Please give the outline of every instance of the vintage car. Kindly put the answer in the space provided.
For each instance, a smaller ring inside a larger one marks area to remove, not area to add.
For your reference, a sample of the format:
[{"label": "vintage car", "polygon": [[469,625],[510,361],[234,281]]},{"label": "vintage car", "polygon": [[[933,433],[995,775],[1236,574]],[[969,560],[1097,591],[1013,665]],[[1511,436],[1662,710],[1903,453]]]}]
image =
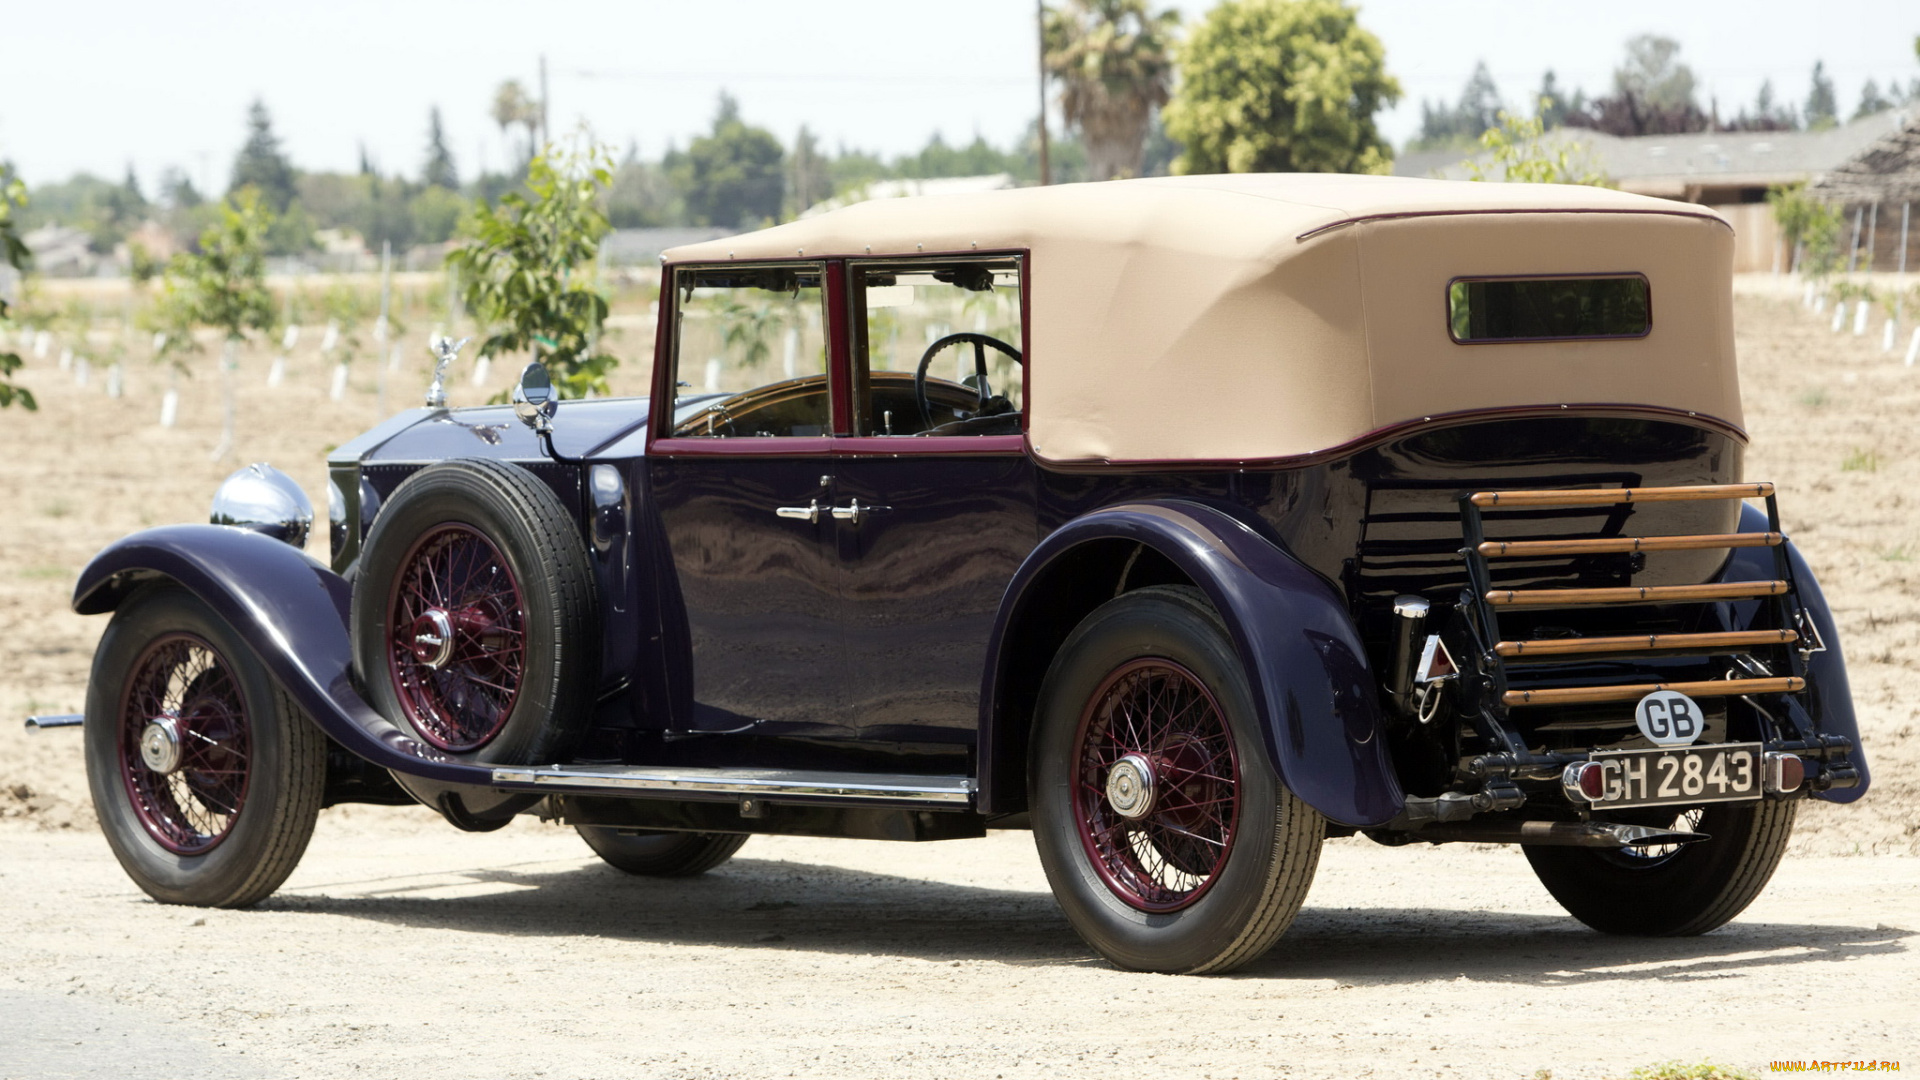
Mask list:
[{"label": "vintage car", "polygon": [[312,510],[284,475],[260,465],[237,473],[215,500],[215,522],[143,530],[99,553],[77,582],[75,610],[112,614],[90,675],[84,737],[94,799],[111,847],[139,887],[164,902],[238,907],[261,900],[289,875],[327,804],[418,801],[461,830],[493,830],[529,812],[571,826],[611,865],[639,875],[695,874],[722,863],[756,832],[914,841],[1029,828],[1061,908],[1092,949],[1123,968],[1192,973],[1229,971],[1268,950],[1300,909],[1326,838],[1518,844],[1547,888],[1574,917],[1610,934],[1696,935],[1733,919],[1769,881],[1803,797],[1851,802],[1868,784],[1837,633],[1815,578],[1787,538],[1772,485],[1745,479],[1730,288],[1731,229],[1710,209],[1596,189],[1311,175],[1166,178],[870,203],[665,255],[649,398],[557,402],[542,367],[528,367],[511,409],[427,407],[396,416],[329,454],[331,566],[301,551]]}]

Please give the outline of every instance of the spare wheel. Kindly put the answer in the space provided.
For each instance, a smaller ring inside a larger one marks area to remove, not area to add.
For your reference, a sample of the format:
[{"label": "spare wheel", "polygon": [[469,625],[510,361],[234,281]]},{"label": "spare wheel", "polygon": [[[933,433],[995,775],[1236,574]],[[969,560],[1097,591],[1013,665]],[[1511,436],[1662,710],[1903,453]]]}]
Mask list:
[{"label": "spare wheel", "polygon": [[599,655],[597,602],[588,556],[573,521],[554,491],[525,468],[497,461],[470,459],[436,463],[407,479],[386,502],[368,536],[352,591],[352,639],[357,672],[367,698],[380,713],[444,754],[476,763],[533,764],[560,761],[585,726],[597,683]]}]

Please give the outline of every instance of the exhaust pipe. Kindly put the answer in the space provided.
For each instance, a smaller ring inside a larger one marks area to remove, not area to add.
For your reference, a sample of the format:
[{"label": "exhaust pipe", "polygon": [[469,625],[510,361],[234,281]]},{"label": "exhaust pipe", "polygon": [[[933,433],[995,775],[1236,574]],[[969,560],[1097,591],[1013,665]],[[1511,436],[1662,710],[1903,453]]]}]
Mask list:
[{"label": "exhaust pipe", "polygon": [[81,726],[85,719],[83,714],[50,714],[30,716],[25,720],[25,730],[30,733],[56,728]]},{"label": "exhaust pipe", "polygon": [[1416,667],[1420,658],[1420,646],[1424,639],[1426,622],[1430,611],[1430,602],[1418,596],[1404,595],[1395,598],[1393,605],[1394,624],[1392,657],[1388,690],[1398,710],[1405,716],[1414,716],[1418,708],[1412,695]]}]

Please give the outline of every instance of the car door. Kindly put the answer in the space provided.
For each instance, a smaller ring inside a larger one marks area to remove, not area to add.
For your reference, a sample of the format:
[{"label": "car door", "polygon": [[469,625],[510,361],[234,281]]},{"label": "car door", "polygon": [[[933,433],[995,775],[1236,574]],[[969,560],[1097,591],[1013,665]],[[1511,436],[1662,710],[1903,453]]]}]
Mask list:
[{"label": "car door", "polygon": [[676,269],[669,285],[672,307],[663,398],[674,404],[659,420],[647,459],[651,500],[666,551],[662,631],[673,687],[675,725],[708,732],[799,733],[831,727],[841,706],[839,563],[830,532],[831,412],[823,297],[822,263]]},{"label": "car door", "polygon": [[853,434],[836,438],[833,476],[834,536],[841,565],[847,734],[860,740],[967,746],[977,737],[979,693],[988,640],[1005,587],[1036,542],[1034,475],[1024,444],[1020,258],[1007,255],[910,261],[851,260],[848,264],[849,373]]}]

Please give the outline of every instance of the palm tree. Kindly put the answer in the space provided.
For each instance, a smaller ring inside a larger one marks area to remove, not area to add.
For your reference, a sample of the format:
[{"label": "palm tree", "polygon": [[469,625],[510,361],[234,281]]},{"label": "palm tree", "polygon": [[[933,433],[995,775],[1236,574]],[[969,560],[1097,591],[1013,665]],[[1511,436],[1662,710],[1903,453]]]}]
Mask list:
[{"label": "palm tree", "polygon": [[1146,0],[1067,0],[1062,7],[1047,9],[1044,25],[1044,68],[1062,84],[1061,102],[1067,124],[1079,127],[1093,179],[1108,179],[1138,175],[1151,112],[1167,102],[1174,65],[1171,50],[1180,15],[1172,9],[1150,14]]},{"label": "palm tree", "polygon": [[535,146],[537,125],[539,120],[539,105],[516,79],[503,82],[497,89],[491,109],[491,116],[506,137],[514,125],[526,126],[528,139],[525,159],[530,160],[539,149]]}]

